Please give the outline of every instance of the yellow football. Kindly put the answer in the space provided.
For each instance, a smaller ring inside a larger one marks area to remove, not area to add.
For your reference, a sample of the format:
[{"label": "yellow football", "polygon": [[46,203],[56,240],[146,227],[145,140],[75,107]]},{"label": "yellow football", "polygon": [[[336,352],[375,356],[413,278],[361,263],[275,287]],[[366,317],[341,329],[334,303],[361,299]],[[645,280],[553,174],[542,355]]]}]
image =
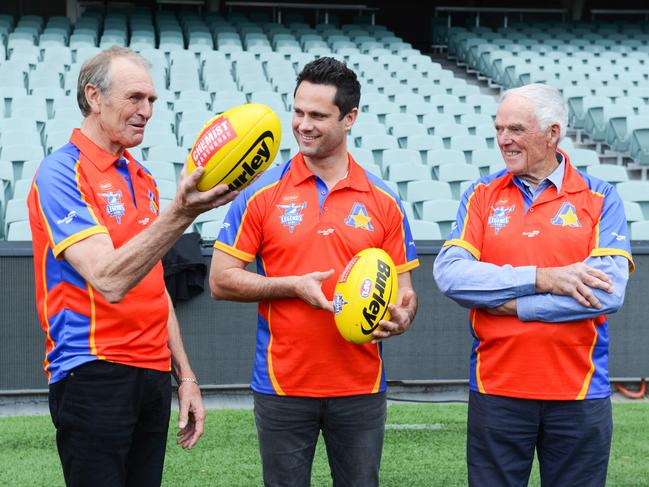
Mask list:
[{"label": "yellow football", "polygon": [[194,143],[188,157],[188,174],[192,173],[196,167],[202,166],[206,169],[197,186],[199,190],[205,191],[219,184],[227,184],[231,190],[242,190],[257,176],[269,167],[278,151],[281,139],[281,125],[277,114],[270,108],[262,104],[252,103],[238,106],[220,114],[211,119],[203,126]]},{"label": "yellow football", "polygon": [[377,248],[368,248],[356,254],[347,265],[341,274],[335,287],[333,303],[335,323],[341,335],[347,340],[356,344],[362,344],[371,341],[373,337],[372,332],[379,327],[379,322],[384,319],[389,320],[391,316],[387,305],[396,303],[398,288],[398,283],[395,265],[390,257],[384,250]]}]

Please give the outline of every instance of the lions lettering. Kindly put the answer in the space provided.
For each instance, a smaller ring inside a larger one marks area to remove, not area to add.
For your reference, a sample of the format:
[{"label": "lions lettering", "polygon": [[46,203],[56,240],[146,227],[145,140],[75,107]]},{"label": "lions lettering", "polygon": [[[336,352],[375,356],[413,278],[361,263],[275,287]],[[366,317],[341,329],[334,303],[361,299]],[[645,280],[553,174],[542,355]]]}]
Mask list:
[{"label": "lions lettering", "polygon": [[[372,300],[367,307],[363,308],[363,316],[368,326],[361,324],[361,330],[364,335],[368,335],[377,328],[378,324],[384,316],[387,310],[386,302],[390,301],[392,290],[391,284],[386,297],[386,287],[391,274],[389,265],[378,258],[377,263],[377,273],[374,285],[375,290],[372,296]],[[383,312],[380,316],[378,315],[383,307]]]}]

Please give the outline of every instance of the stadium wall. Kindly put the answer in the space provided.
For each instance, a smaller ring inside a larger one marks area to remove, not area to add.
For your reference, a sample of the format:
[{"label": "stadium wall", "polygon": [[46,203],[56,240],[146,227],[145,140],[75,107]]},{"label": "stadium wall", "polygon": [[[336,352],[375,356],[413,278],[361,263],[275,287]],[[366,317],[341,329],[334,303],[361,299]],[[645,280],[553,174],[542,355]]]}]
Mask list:
[{"label": "stadium wall", "polygon": [[[383,354],[389,381],[468,381],[468,360],[471,342],[467,311],[442,295],[432,279],[432,264],[439,250],[439,242],[434,245],[424,245],[418,244],[421,265],[413,274],[414,285],[419,297],[419,311],[412,329],[405,335],[385,342]],[[20,390],[44,390],[47,386],[42,367],[44,348],[44,335],[37,320],[35,305],[31,245],[21,242],[0,242],[0,394]],[[192,300],[178,305],[177,312],[182,328],[184,341],[194,368],[202,384],[222,386],[249,384],[253,356],[256,325],[256,307],[255,303],[214,302],[207,291]],[[629,282],[624,306],[620,312],[610,317],[610,370],[612,378],[629,378],[649,377],[649,362],[645,359],[649,345],[649,328],[647,324],[647,290],[649,286],[649,244],[633,246],[636,271]],[[209,264],[211,249],[205,249],[205,260]]]}]

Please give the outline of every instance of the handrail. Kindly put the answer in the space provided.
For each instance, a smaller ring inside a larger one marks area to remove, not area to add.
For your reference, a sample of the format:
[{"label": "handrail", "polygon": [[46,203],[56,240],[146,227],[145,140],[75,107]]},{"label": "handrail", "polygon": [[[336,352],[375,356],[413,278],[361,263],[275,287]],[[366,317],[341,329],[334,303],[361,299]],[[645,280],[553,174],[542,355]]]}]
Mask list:
[{"label": "handrail", "polygon": [[591,20],[595,20],[595,17],[599,15],[644,15],[644,19],[645,21],[649,20],[649,10],[645,9],[632,9],[626,10],[604,9],[593,9],[589,11],[591,15]]},{"label": "handrail", "polygon": [[375,13],[380,9],[361,4],[337,4],[315,3],[301,3],[275,2],[271,3],[239,0],[234,1],[228,1],[224,2],[225,6],[231,11],[233,7],[259,7],[272,8],[274,17],[277,23],[282,23],[282,9],[300,9],[315,10],[318,17],[320,10],[324,10],[324,23],[329,23],[329,11],[342,10],[357,10],[359,13],[364,12],[371,12],[371,25],[375,25]]},{"label": "handrail", "polygon": [[448,27],[451,27],[451,13],[468,12],[476,14],[476,27],[480,27],[480,13],[503,13],[503,28],[508,26],[508,14],[519,14],[519,18],[522,20],[524,14],[534,14],[538,13],[547,14],[560,14],[564,23],[569,9],[561,8],[521,8],[477,7],[438,6],[434,10],[436,18],[439,12],[448,12]]}]

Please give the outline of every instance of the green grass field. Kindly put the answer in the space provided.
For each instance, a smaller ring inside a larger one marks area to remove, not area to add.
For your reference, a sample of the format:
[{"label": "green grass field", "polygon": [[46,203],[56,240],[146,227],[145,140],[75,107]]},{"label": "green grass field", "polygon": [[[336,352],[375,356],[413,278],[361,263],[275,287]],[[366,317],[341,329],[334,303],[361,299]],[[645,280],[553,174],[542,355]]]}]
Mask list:
[{"label": "green grass field", "polygon": [[[392,405],[389,410],[381,475],[381,486],[406,487],[466,486],[465,451],[465,429],[466,405]],[[205,486],[244,487],[262,485],[254,423],[251,410],[213,410],[208,413],[205,435],[192,451],[183,451],[173,443],[174,427],[170,432],[163,486]],[[0,418],[0,486],[61,487],[63,482],[54,441],[54,429],[48,416]],[[612,454],[607,485],[624,487],[649,485],[649,404],[614,404],[614,433]],[[331,486],[323,445],[318,446],[314,468],[312,486]],[[538,486],[538,475],[534,473],[529,485]]]}]

